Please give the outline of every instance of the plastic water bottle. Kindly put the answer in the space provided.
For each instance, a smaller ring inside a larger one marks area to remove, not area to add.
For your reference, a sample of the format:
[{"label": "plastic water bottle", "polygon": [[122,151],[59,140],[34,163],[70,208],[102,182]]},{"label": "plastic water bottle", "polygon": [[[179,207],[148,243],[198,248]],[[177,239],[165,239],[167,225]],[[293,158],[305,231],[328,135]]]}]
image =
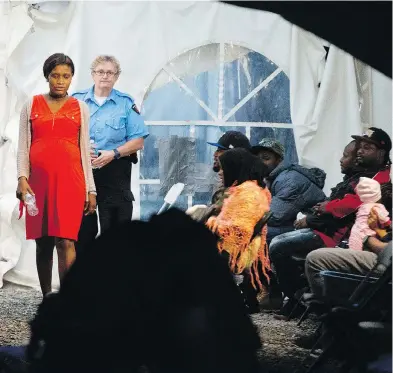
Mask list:
[{"label": "plastic water bottle", "polygon": [[25,196],[25,201],[24,201],[27,211],[27,213],[31,216],[36,216],[39,212],[39,211],[36,205],[36,201],[35,196],[28,193]]}]

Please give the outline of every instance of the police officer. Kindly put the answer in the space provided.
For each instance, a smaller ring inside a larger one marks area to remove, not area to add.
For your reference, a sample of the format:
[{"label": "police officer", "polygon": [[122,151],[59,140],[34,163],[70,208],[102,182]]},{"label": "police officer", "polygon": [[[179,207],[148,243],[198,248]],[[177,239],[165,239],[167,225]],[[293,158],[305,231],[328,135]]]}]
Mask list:
[{"label": "police officer", "polygon": [[[90,141],[92,145],[91,152],[93,170],[97,193],[97,200],[101,232],[105,231],[115,224],[131,219],[134,199],[130,187],[132,162],[137,163],[136,152],[144,147],[144,139],[149,135],[143,119],[136,107],[132,97],[113,88],[121,72],[120,65],[117,59],[112,56],[101,55],[94,60],[91,66],[91,73],[95,84],[89,89],[75,92],[73,96],[86,102],[90,111]],[[84,217],[79,234],[79,241],[77,245],[77,249],[95,239],[98,230],[97,223],[97,215]]]}]

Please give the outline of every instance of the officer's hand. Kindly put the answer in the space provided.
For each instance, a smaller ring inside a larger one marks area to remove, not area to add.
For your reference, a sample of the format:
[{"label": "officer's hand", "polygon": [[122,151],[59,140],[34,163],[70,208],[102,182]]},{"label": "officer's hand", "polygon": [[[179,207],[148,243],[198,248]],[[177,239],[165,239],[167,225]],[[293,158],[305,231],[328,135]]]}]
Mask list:
[{"label": "officer's hand", "polygon": [[96,151],[96,144],[90,144],[90,156],[92,161],[98,157],[98,155]]},{"label": "officer's hand", "polygon": [[92,165],[95,167],[101,168],[105,166],[111,162],[113,159],[114,161],[114,152],[112,151],[102,150],[98,150],[99,155],[98,158],[97,158],[92,161]]}]

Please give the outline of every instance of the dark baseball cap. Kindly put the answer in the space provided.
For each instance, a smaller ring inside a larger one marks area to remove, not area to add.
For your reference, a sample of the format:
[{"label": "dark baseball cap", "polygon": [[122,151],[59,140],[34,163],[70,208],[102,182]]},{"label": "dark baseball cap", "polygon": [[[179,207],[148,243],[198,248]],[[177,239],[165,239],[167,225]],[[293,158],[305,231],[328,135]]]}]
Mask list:
[{"label": "dark baseball cap", "polygon": [[379,128],[373,127],[369,127],[362,136],[354,135],[351,137],[355,139],[355,140],[368,142],[374,144],[380,149],[382,149],[388,152],[392,149],[392,142],[390,137],[386,132]]},{"label": "dark baseball cap", "polygon": [[226,131],[228,132],[224,133],[216,143],[211,142],[207,142],[208,144],[216,147],[223,150],[228,150],[234,148],[242,148],[250,150],[251,149],[251,145],[249,139],[242,133],[238,131]]},{"label": "dark baseball cap", "polygon": [[283,145],[280,142],[273,138],[265,138],[260,141],[258,145],[252,147],[252,150],[253,154],[257,154],[259,152],[264,149],[272,151],[274,153],[283,159],[285,154],[285,149]]}]

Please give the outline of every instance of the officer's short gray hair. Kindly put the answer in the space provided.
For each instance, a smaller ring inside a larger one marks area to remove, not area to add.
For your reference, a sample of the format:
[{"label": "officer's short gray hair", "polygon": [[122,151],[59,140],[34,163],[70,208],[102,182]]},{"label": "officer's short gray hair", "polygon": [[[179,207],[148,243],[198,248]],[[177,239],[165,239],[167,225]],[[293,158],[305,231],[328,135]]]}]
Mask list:
[{"label": "officer's short gray hair", "polygon": [[102,63],[109,62],[111,62],[115,67],[116,71],[116,75],[120,75],[121,71],[120,64],[118,60],[113,56],[107,55],[101,55],[97,57],[96,57],[92,63],[91,66],[91,70],[94,71],[97,66]]}]

